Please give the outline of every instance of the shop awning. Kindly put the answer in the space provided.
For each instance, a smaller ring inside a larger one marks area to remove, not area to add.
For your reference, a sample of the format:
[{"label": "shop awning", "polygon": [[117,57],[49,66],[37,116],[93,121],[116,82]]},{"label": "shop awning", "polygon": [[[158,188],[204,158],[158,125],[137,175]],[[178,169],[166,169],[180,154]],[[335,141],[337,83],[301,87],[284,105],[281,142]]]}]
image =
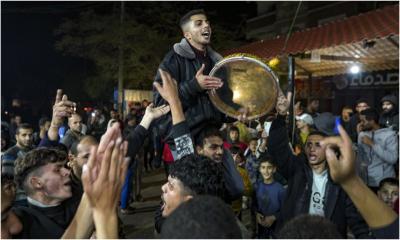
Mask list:
[{"label": "shop awning", "polygon": [[[324,25],[299,31],[293,33],[288,40],[287,46],[284,50],[285,36],[282,35],[270,40],[262,40],[234,49],[224,52],[225,56],[235,53],[244,53],[253,54],[267,60],[274,57],[278,57],[285,61],[287,54],[297,55],[301,53],[301,57],[296,57],[297,71],[299,78],[310,73],[314,76],[327,76],[339,74],[346,72],[350,63],[358,62],[362,64],[364,71],[372,71],[392,69],[398,68],[399,60],[399,5],[393,5],[372,11],[325,24]],[[311,55],[320,56],[317,61],[311,61]]]}]

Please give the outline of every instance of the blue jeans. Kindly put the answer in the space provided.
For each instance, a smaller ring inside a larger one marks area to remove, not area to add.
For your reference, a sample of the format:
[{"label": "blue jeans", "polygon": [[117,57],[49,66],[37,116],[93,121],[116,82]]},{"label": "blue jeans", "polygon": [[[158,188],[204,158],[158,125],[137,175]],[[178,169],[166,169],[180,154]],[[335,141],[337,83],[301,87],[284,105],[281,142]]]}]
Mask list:
[{"label": "blue jeans", "polygon": [[128,167],[126,176],[124,184],[122,188],[121,195],[121,206],[120,204],[121,209],[125,209],[127,208],[129,204],[129,200],[132,189],[132,183],[134,174],[134,170],[136,165],[136,161],[131,165],[133,166]]}]

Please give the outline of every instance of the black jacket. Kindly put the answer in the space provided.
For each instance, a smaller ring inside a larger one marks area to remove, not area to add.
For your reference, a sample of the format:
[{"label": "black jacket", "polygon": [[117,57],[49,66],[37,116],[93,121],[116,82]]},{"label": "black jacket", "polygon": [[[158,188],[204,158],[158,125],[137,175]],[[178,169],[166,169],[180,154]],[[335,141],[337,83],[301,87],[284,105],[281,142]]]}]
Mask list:
[{"label": "black jacket", "polygon": [[[223,195],[223,199],[227,204],[231,204],[235,200],[242,197],[244,190],[244,186],[243,181],[239,173],[234,164],[234,161],[230,153],[224,150],[222,164],[224,180],[224,184],[225,190]],[[184,121],[173,126],[172,131],[172,136],[173,136],[177,151],[177,160],[182,158],[187,155],[195,154],[195,147],[192,140],[188,127],[187,121]],[[160,234],[163,223],[165,219],[162,215],[161,204],[157,209],[155,216],[155,230]]]},{"label": "black jacket", "polygon": [[[312,171],[307,162],[307,158],[294,156],[288,144],[288,139],[286,125],[283,117],[279,116],[272,124],[270,131],[268,146],[271,155],[276,163],[278,168],[278,172],[282,174],[288,181],[288,186],[286,198],[282,207],[280,216],[278,217],[277,226],[278,231],[287,222],[293,218],[301,214],[307,214],[309,211],[310,200],[312,191],[313,177]],[[324,201],[324,209],[325,217],[331,221],[337,226],[337,229],[345,239],[347,235],[347,227],[348,225],[356,238],[369,238],[369,229],[365,222],[353,204],[351,200],[339,185],[335,184],[328,174],[328,180],[325,192]]]},{"label": "black jacket", "polygon": [[383,127],[391,128],[395,131],[398,132],[399,128],[399,122],[398,105],[398,101],[396,96],[392,95],[387,95],[389,96],[386,96],[381,99],[381,103],[385,102],[383,101],[388,101],[392,103],[393,105],[393,109],[390,111],[386,113],[383,112],[380,117],[379,122],[379,124]]},{"label": "black jacket", "polygon": [[[209,47],[206,50],[209,61],[204,61],[204,59],[199,59],[186,39],[182,39],[180,43],[176,43],[171,51],[170,50],[164,58],[159,67],[168,72],[177,81],[179,94],[185,116],[191,132],[195,137],[205,122],[212,121],[220,123],[230,121],[227,117],[216,109],[209,99],[206,91],[201,88],[196,79],[195,76],[203,63],[210,63],[205,69],[203,74],[208,75],[210,71],[217,62],[223,57]],[[171,114],[168,114],[153,122],[153,134],[162,138],[172,147],[173,139],[171,134],[172,120]],[[159,106],[167,103],[155,89],[153,90],[153,101],[155,106]],[[158,70],[155,79],[156,82],[163,83]]]}]

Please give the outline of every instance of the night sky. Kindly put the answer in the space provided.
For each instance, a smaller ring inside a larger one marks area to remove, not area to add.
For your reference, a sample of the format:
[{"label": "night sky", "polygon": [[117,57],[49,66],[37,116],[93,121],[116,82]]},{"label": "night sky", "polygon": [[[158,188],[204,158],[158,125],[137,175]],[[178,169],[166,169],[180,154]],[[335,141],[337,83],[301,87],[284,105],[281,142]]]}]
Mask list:
[{"label": "night sky", "polygon": [[[1,1],[1,42],[2,46],[1,57],[1,82],[2,110],[8,109],[13,97],[17,97],[23,100],[28,109],[32,110],[33,119],[37,119],[43,114],[50,114],[49,110],[57,88],[65,88],[71,91],[66,93],[72,98],[78,98],[85,103],[90,101],[82,87],[82,80],[86,70],[83,60],[63,55],[55,50],[54,44],[56,40],[54,31],[62,22],[64,18],[70,18],[76,16],[83,10],[90,8],[110,8],[110,2],[7,2]],[[224,2],[192,2],[194,8],[203,7],[206,11],[211,8],[223,15],[235,19],[238,13],[245,11],[254,16],[256,11],[256,5],[243,2],[230,3]],[[71,75],[76,76],[74,82],[65,80]]]}]

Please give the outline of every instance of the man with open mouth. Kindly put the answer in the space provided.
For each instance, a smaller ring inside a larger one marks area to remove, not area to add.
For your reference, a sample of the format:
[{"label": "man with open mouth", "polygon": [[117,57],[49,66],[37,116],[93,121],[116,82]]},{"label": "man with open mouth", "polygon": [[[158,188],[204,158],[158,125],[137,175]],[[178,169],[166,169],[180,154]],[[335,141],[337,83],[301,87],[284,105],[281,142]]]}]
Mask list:
[{"label": "man with open mouth", "polygon": [[[282,206],[277,222],[276,230],[278,231],[290,220],[302,214],[318,215],[324,217],[334,223],[339,233],[346,239],[348,228],[356,238],[370,238],[368,227],[351,200],[340,185],[333,182],[328,168],[328,164],[326,159],[325,148],[321,143],[329,134],[333,134],[333,130],[328,132],[322,125],[316,124],[318,131],[311,131],[305,141],[305,155],[295,156],[290,148],[285,119],[287,111],[290,101],[290,97],[280,96],[278,102],[284,103],[277,106],[278,117],[273,121],[270,129],[268,145],[269,152],[277,166],[277,170],[288,182],[287,194]],[[329,119],[325,119],[323,122],[327,123]],[[324,116],[322,113],[319,117]]]},{"label": "man with open mouth", "polygon": [[[201,131],[204,123],[212,121],[222,125],[223,122],[233,122],[236,120],[226,116],[214,107],[209,98],[207,91],[223,87],[223,82],[220,78],[209,76],[209,73],[218,61],[222,60],[222,56],[216,52],[210,47],[212,32],[211,26],[205,12],[201,9],[196,9],[185,14],[181,19],[179,24],[182,31],[183,37],[179,43],[174,44],[173,48],[166,54],[159,67],[161,69],[169,73],[178,83],[179,95],[181,99],[183,111],[187,117],[187,122],[191,133],[195,135]],[[175,158],[176,151],[171,131],[172,125],[172,118],[170,114],[158,119],[154,125],[153,132],[155,139],[163,139],[169,146]],[[159,106],[166,103],[158,91],[153,89],[155,106]],[[161,77],[158,71],[153,83],[162,83]],[[162,152],[161,148],[156,151]]]}]

